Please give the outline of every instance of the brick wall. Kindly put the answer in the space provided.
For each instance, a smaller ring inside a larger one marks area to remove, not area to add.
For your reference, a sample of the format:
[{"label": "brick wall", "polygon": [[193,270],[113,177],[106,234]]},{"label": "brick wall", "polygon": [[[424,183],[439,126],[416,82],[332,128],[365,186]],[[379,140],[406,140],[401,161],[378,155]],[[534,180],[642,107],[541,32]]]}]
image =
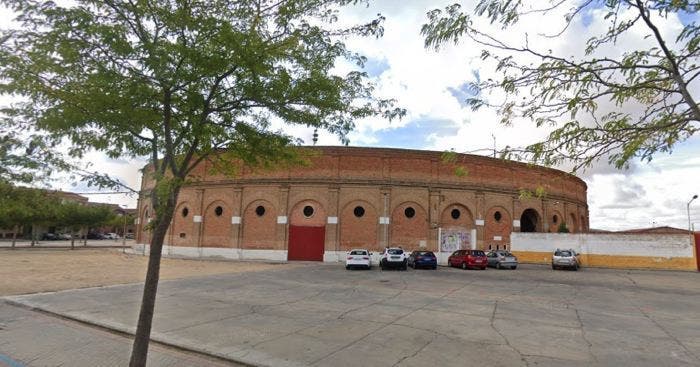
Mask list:
[{"label": "brick wall", "polygon": [[[368,148],[326,147],[315,149],[316,154],[309,159],[311,165],[268,171],[256,171],[242,167],[238,169],[239,175],[233,178],[215,174],[204,165],[196,170],[200,181],[182,189],[166,243],[175,246],[286,250],[289,225],[326,226],[325,251],[343,251],[355,247],[365,247],[375,251],[389,245],[400,245],[409,250],[425,245],[427,249],[437,251],[438,227],[450,227],[477,230],[477,247],[484,249],[509,246],[511,231],[520,231],[513,221],[517,221],[525,210],[532,209],[537,214],[539,231],[554,232],[561,221],[566,221],[570,231],[587,231],[586,184],[574,176],[555,170],[479,156],[459,155],[456,162],[444,162],[439,152]],[[142,229],[148,219],[146,215],[148,200],[140,200],[138,243],[148,243],[148,232]],[[534,190],[538,187],[546,187],[546,197],[521,199],[518,191],[522,189]],[[302,210],[307,206],[313,207],[313,215],[306,217]],[[465,167],[466,175],[455,175],[455,167]],[[152,182],[145,177],[143,189],[146,193]],[[384,216],[390,217],[390,224],[380,224],[379,219]],[[413,217],[408,218],[405,211],[409,207],[413,209]],[[357,216],[354,210],[362,206],[363,216]],[[460,212],[457,219],[452,217],[453,210]],[[495,220],[495,212],[500,212],[501,220]],[[265,208],[263,214],[256,212],[257,207]],[[555,214],[559,220],[555,225],[552,218]],[[195,222],[195,216],[201,217],[202,222]]]}]

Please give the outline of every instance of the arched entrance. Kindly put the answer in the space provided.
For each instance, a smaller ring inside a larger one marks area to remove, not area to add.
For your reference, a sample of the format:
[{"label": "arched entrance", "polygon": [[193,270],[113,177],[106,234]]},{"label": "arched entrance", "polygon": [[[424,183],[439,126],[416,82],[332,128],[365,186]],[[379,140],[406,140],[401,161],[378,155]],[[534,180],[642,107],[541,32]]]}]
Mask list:
[{"label": "arched entrance", "polygon": [[521,216],[520,221],[520,232],[541,232],[541,222],[539,218],[539,215],[535,209],[529,208],[524,211]]},{"label": "arched entrance", "polygon": [[290,224],[289,228],[288,251],[288,260],[323,261],[325,245],[325,236],[326,212],[318,202],[311,200],[306,200],[296,204],[290,212],[289,217]]}]

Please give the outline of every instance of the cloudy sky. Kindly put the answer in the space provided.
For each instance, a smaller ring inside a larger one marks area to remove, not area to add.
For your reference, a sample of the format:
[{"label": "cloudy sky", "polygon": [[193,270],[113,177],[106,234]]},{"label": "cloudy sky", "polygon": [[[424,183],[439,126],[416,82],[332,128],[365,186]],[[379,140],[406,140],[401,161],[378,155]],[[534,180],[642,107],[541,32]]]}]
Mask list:
[{"label": "cloudy sky", "polygon": [[[498,148],[524,146],[542,139],[548,132],[525,120],[508,127],[498,125],[498,115],[486,108],[474,113],[463,103],[469,92],[465,83],[496,76],[493,66],[480,60],[481,48],[468,42],[445,46],[438,51],[425,49],[419,32],[429,10],[443,7],[455,1],[415,0],[378,0],[368,7],[355,7],[341,12],[341,22],[349,24],[368,20],[380,13],[386,17],[384,37],[377,39],[348,39],[349,47],[367,56],[366,71],[376,84],[378,96],[394,98],[409,112],[403,120],[390,122],[379,119],[358,120],[356,128],[350,136],[351,146],[388,147],[466,152],[488,155],[495,142]],[[687,228],[686,204],[695,193],[700,194],[700,138],[696,137],[676,146],[672,154],[660,154],[650,163],[634,161],[629,170],[622,171],[600,164],[578,175],[587,182],[591,227],[602,229],[624,229],[666,225]],[[595,9],[576,20],[561,37],[537,41],[537,35],[556,33],[560,28],[564,13],[524,19],[517,27],[504,32],[494,28],[495,35],[515,44],[521,42],[527,33],[530,45],[545,51],[551,49],[554,54],[580,55],[586,40],[606,27],[601,14]],[[97,153],[87,157],[93,164],[119,177],[133,187],[139,187],[139,169],[145,163],[141,161],[108,161]],[[632,31],[605,53],[620,53],[629,48],[649,47],[650,40],[645,39],[646,30],[640,28]],[[671,17],[658,23],[662,32],[674,38],[686,18]],[[135,198],[125,198],[120,195],[86,195],[95,201],[135,204]],[[68,182],[56,183],[57,188],[77,192],[87,192],[88,188]],[[336,145],[340,142],[333,136],[321,132],[318,145]],[[310,144],[312,131],[308,129],[294,129],[293,133]],[[700,228],[700,200],[691,206],[691,216]],[[336,69],[341,73],[353,67],[342,63]],[[464,9],[473,10],[474,2],[462,1]]]}]

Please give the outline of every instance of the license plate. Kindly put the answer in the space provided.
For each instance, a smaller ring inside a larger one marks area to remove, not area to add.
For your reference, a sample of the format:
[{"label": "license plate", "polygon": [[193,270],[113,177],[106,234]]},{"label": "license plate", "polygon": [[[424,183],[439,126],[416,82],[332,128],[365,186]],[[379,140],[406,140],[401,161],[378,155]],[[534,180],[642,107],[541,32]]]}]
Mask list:
[{"label": "license plate", "polygon": [[391,256],[391,259],[400,259],[400,257],[398,256]]}]

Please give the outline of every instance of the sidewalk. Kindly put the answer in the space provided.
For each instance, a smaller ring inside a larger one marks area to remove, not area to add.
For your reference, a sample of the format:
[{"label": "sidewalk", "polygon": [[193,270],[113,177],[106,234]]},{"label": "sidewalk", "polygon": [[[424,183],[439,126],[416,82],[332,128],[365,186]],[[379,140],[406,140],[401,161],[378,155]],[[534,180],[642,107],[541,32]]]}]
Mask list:
[{"label": "sidewalk", "polygon": [[[66,366],[81,367],[112,366],[126,366],[129,360],[133,339],[104,330],[19,307],[13,306],[0,301],[0,367]],[[184,352],[152,342],[148,360],[148,367],[220,367],[240,365],[201,355]]]},{"label": "sidewalk", "polygon": [[[15,248],[20,249],[30,249],[41,248],[45,249],[49,248],[71,248],[71,241],[67,240],[58,240],[50,241],[46,240],[40,241],[33,246],[31,245],[31,241],[27,240],[18,240],[15,244]],[[80,240],[76,239],[73,246],[77,249],[82,248],[120,248],[124,247],[124,243],[122,239],[114,240],[87,240],[87,244],[86,246],[84,240]],[[0,242],[0,249],[12,249],[12,244],[11,240],[3,239]],[[128,239],[124,242],[126,247],[130,247],[136,242],[132,239]]]}]

